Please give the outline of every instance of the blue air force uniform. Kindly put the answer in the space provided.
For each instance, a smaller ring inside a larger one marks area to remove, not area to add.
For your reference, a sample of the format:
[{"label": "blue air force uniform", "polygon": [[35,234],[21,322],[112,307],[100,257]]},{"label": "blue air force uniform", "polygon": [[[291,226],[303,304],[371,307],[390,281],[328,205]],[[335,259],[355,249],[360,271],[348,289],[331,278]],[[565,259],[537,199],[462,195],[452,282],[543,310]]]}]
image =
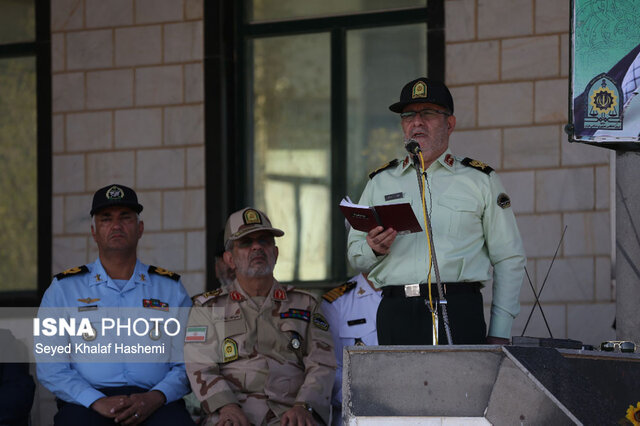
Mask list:
[{"label": "blue air force uniform", "polygon": [[[55,276],[51,284],[45,293],[41,304],[41,308],[76,307],[78,312],[87,311],[96,318],[111,316],[112,308],[151,308],[149,317],[158,317],[151,310],[160,306],[166,308],[183,307],[187,308],[191,306],[191,301],[178,275],[164,269],[146,265],[137,260],[134,272],[130,279],[119,283],[109,278],[98,258],[94,263],[70,269]],[[61,400],[88,407],[96,400],[105,396],[99,389],[128,386],[160,391],[165,395],[167,404],[177,400],[189,392],[189,386],[185,371],[184,363],[172,362],[133,362],[115,363],[76,362],[80,359],[73,352],[67,358],[69,362],[39,362],[37,366],[38,380]],[[97,334],[96,339],[111,339]],[[64,337],[68,343],[70,338]]]},{"label": "blue air force uniform", "polygon": [[345,284],[331,290],[323,295],[322,308],[330,325],[329,329],[332,334],[337,364],[332,394],[332,425],[341,425],[342,385],[343,349],[345,346],[364,345],[369,346],[378,344],[376,325],[376,313],[382,296],[380,291],[375,291],[369,284],[362,274],[358,274]]}]

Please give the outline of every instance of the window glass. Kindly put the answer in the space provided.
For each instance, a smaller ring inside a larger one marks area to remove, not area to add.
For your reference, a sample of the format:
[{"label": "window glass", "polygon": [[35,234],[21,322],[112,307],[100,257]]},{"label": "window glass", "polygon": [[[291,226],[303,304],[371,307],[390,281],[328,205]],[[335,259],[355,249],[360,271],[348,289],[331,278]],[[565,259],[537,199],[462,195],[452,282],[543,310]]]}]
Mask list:
[{"label": "window glass", "polygon": [[33,41],[35,40],[35,10],[33,0],[0,0],[0,44]]},{"label": "window glass", "polygon": [[330,241],[328,237],[330,228],[329,200],[331,183],[330,98],[330,39],[328,33],[258,39],[251,42],[248,51],[252,52],[253,70],[253,82],[247,105],[252,105],[248,138],[249,146],[253,146],[253,199],[256,206],[265,210],[275,226],[284,230],[286,237],[276,240],[281,250],[274,275],[281,281],[308,280],[322,280],[328,277]]},{"label": "window glass", "polygon": [[415,7],[423,7],[427,5],[427,0],[324,0],[320,1],[316,0],[246,0],[248,5],[249,17],[250,21],[257,21],[283,19],[304,18],[337,15],[362,12],[368,12]]},{"label": "window glass", "polygon": [[348,31],[347,36],[347,73],[348,105],[347,109],[348,139],[347,193],[353,201],[357,202],[366,183],[370,172],[395,158],[403,158],[405,154],[402,141],[402,134],[398,115],[389,110],[388,106],[398,101],[401,88],[405,83],[426,74],[426,51],[427,29],[426,24],[408,25]]},{"label": "window glass", "polygon": [[36,174],[37,160],[36,81],[35,58],[31,57],[0,60],[0,191],[0,275],[0,291],[13,290],[35,290],[37,286],[37,187]]}]

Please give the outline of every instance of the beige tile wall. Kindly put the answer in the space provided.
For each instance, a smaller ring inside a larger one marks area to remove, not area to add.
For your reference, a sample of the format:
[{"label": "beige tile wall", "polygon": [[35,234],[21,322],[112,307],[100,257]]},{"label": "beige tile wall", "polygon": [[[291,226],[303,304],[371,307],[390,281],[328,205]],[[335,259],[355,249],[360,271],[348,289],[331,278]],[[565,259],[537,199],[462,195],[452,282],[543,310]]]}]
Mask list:
[{"label": "beige tile wall", "polygon": [[53,92],[53,273],[95,260],[96,251],[89,233],[90,219],[88,214],[93,191],[115,181],[135,188],[145,209],[142,214],[146,230],[139,247],[140,258],[145,262],[154,264],[179,272],[190,294],[202,291],[205,286],[204,138],[203,95],[203,0],[51,0]]},{"label": "beige tile wall", "polygon": [[[540,290],[565,225],[567,231],[542,294],[543,307],[554,337],[575,339],[594,344],[616,336],[611,326],[614,320],[615,306],[611,275],[610,151],[568,142],[563,127],[568,120],[569,34],[569,2],[556,0],[446,0],[446,78],[453,91],[458,119],[458,129],[452,135],[451,147],[459,154],[485,161],[499,171],[516,213],[528,258],[527,269],[536,289]],[[513,335],[521,332],[535,300],[526,280],[521,291],[522,311],[514,324]],[[537,309],[525,334],[546,337],[548,332]],[[486,295],[489,299],[491,291],[487,288]]]}]

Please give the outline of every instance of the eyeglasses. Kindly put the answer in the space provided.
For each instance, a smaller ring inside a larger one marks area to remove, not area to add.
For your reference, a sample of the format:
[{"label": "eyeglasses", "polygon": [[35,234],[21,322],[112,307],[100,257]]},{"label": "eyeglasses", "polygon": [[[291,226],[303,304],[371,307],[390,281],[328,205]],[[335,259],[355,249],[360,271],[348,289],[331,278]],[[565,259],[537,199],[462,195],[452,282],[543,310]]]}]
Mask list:
[{"label": "eyeglasses", "polygon": [[429,119],[438,115],[450,116],[452,114],[446,111],[445,111],[428,108],[427,109],[423,109],[419,111],[407,111],[400,114],[401,120],[407,122],[411,122],[419,114],[421,119],[425,120]]},{"label": "eyeglasses", "polygon": [[627,341],[605,341],[607,342],[602,342],[600,347],[602,351],[613,352],[617,347],[620,352],[627,353],[631,353],[635,352],[636,346],[635,342]]}]

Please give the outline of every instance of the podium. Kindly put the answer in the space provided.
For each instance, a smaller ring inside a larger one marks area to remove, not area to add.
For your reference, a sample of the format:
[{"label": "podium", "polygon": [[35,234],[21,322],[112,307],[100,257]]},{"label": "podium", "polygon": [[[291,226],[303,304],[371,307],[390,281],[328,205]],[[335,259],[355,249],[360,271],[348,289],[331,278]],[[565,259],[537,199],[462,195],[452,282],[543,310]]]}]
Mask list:
[{"label": "podium", "polygon": [[537,347],[503,346],[481,346],[351,346],[344,349],[343,384],[343,419],[345,425],[451,425],[455,424],[476,425],[520,425],[622,424],[630,405],[636,407],[640,400],[640,354],[630,354]]}]

